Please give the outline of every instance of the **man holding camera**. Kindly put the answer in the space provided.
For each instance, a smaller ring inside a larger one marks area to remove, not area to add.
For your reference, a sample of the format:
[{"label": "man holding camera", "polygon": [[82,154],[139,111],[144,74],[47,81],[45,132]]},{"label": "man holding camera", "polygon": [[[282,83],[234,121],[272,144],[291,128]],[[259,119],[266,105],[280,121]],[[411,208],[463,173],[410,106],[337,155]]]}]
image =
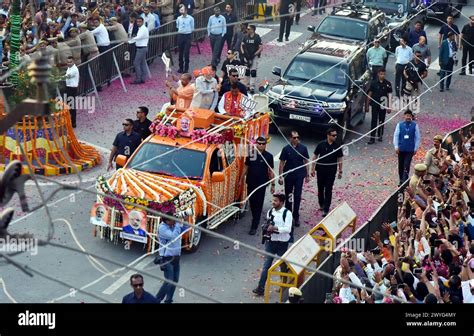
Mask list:
[{"label": "man holding camera", "polygon": [[[267,214],[267,224],[263,225],[262,239],[262,243],[265,243],[265,251],[269,253],[281,256],[287,251],[289,243],[291,229],[292,227],[292,213],[284,207],[285,195],[279,194],[273,194],[272,209],[269,210]],[[258,297],[264,295],[264,290],[268,275],[268,271],[272,264],[274,258],[270,256],[266,256],[258,285],[253,291]]]}]

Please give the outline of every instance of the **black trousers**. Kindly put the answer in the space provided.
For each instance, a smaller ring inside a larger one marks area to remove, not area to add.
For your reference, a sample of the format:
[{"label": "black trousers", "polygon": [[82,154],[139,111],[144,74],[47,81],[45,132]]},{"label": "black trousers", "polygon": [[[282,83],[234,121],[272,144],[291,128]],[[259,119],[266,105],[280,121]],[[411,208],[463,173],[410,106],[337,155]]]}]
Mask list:
[{"label": "black trousers", "polygon": [[297,0],[295,1],[296,3],[296,11],[295,20],[296,24],[298,24],[300,20],[300,15],[302,0]]},{"label": "black trousers", "polygon": [[441,67],[440,74],[441,78],[440,83],[440,89],[444,89],[445,79],[446,81],[446,87],[449,88],[451,83],[454,64],[454,59],[450,58],[447,64],[440,64],[440,69]]},{"label": "black trousers", "polygon": [[283,38],[283,36],[285,33],[285,37],[288,38],[290,34],[291,26],[293,22],[293,18],[290,16],[284,16],[280,18],[280,24],[279,35],[279,39],[282,40]]},{"label": "black trousers", "polygon": [[375,130],[375,129],[379,124],[383,124],[385,121],[386,114],[386,110],[385,109],[381,109],[379,105],[370,105],[371,107],[372,112],[371,127],[371,140],[375,140],[374,139],[377,133],[377,137],[382,138],[384,129],[384,125],[381,126]]},{"label": "black trousers", "polygon": [[[67,103],[71,102],[68,104],[70,111],[71,123],[73,128],[77,127],[76,126],[76,100],[78,88],[76,87],[67,87],[67,85],[65,91],[67,99],[66,102]],[[69,98],[69,97],[73,97],[74,99]]]},{"label": "black trousers", "polygon": [[[225,43],[227,44],[227,50],[232,50],[232,47],[233,31],[228,31],[224,37],[224,40],[221,47],[221,54]],[[237,50],[239,53],[240,55],[240,50]]]},{"label": "black trousers", "polygon": [[106,52],[110,49],[110,45],[108,46],[98,46],[99,51],[101,55],[100,58],[100,63],[102,76],[101,81],[102,83],[107,82],[111,83],[110,82],[112,76],[112,72],[113,60],[111,52]]},{"label": "black trousers", "polygon": [[257,190],[258,186],[248,185],[248,194],[251,194],[255,189],[256,191],[250,196],[249,201],[250,208],[252,215],[252,220],[251,229],[257,229],[260,223],[261,214],[263,209],[264,201],[265,197],[266,187],[262,187]]},{"label": "black trousers", "polygon": [[399,180],[400,184],[401,184],[407,180],[409,176],[409,174],[412,158],[414,154],[414,152],[399,152],[398,157],[398,162]]},{"label": "black trousers", "polygon": [[[467,72],[472,74],[473,73],[474,65],[474,46],[467,46],[463,45],[462,54],[462,68],[463,66],[462,72],[465,73]],[[467,69],[466,68],[466,63],[467,59],[469,59],[469,65]]]},{"label": "black trousers", "polygon": [[403,74],[403,70],[405,69],[406,65],[402,64],[396,64],[395,79],[395,86],[396,96],[399,97],[400,97],[402,88],[406,86],[405,85],[406,80]]},{"label": "black trousers", "polygon": [[333,186],[335,181],[336,173],[334,172],[329,172],[325,171],[317,170],[317,177],[318,195],[318,199],[320,207],[323,208],[323,212],[329,212],[330,207],[332,199],[332,194]]},{"label": "black trousers", "polygon": [[220,62],[221,54],[222,50],[222,46],[224,43],[224,38],[222,35],[216,34],[212,34],[208,37],[210,38],[210,42],[212,53],[212,59],[211,64],[217,67]]},{"label": "black trousers", "polygon": [[[302,191],[304,179],[304,177],[296,177],[291,174],[287,174],[284,178],[285,198],[286,197],[285,207],[291,211],[295,220],[299,220],[299,211],[301,200]],[[290,194],[293,196],[291,200]]]},{"label": "black trousers", "polygon": [[189,57],[191,44],[192,34],[178,34],[177,43],[178,43],[179,55],[179,69],[183,69],[186,73],[189,69]]}]

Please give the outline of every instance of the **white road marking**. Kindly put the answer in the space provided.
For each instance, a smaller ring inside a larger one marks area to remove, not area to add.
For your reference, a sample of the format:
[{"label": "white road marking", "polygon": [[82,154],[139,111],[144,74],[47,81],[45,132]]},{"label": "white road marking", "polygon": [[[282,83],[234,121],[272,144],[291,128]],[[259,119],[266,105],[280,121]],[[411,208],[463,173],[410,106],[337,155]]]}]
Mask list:
[{"label": "white road marking", "polygon": [[273,30],[270,28],[257,27],[259,28],[256,31],[256,32],[261,38],[271,32]]},{"label": "white road marking", "polygon": [[289,41],[278,42],[276,37],[274,40],[273,40],[267,43],[267,45],[272,45],[282,47],[292,42],[301,36],[303,34],[300,32],[291,32],[289,37]]},{"label": "white road marking", "polygon": [[[130,280],[130,276],[136,273],[136,271],[134,271],[130,270],[124,274],[107,288],[102,292],[103,294],[110,295],[117,291],[118,289]],[[150,259],[145,259],[135,266],[136,269],[143,270],[147,265],[151,263]]]},{"label": "white road marking", "polygon": [[429,70],[433,70],[438,71],[440,70],[439,59],[440,58],[437,58],[433,61],[432,62],[429,67]]}]

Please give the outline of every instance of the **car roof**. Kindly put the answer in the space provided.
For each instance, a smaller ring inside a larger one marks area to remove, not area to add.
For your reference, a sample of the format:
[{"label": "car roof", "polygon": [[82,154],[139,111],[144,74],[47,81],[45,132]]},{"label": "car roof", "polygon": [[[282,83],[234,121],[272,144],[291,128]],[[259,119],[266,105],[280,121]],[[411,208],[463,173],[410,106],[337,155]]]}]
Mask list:
[{"label": "car roof", "polygon": [[303,52],[304,53],[323,55],[325,55],[322,57],[327,59],[327,60],[335,58],[348,58],[361,49],[361,44],[355,43],[344,43],[338,40],[330,40],[320,39],[315,41],[315,43],[311,44],[304,49]]},{"label": "car roof", "polygon": [[337,17],[358,20],[367,21],[367,22],[379,15],[384,13],[379,10],[374,8],[364,6],[345,5],[341,6],[334,6],[333,11],[329,17]]}]

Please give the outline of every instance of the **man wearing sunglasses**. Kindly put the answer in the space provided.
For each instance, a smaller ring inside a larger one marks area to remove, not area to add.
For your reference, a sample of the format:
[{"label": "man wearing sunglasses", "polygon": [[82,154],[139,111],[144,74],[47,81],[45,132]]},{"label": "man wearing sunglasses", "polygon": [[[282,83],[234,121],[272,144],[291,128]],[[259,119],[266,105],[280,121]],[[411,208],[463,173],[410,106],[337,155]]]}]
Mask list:
[{"label": "man wearing sunglasses", "polygon": [[239,78],[239,74],[237,69],[230,69],[229,72],[229,76],[227,80],[223,82],[221,89],[220,94],[223,95],[227,92],[231,91],[231,86],[236,85],[239,89],[240,93],[244,94],[242,95],[247,95],[247,89],[245,85],[240,82]]},{"label": "man wearing sunglasses", "polygon": [[138,274],[135,274],[130,277],[130,282],[132,289],[133,287],[133,292],[124,296],[122,300],[122,304],[137,304],[158,303],[156,298],[151,294],[144,290],[144,280],[142,275]]},{"label": "man wearing sunglasses", "polygon": [[237,58],[237,53],[232,50],[228,50],[227,53],[227,57],[223,64],[221,68],[222,74],[222,81],[223,83],[227,81],[229,77],[228,73],[231,69],[235,68],[240,65],[241,65],[241,63]]},{"label": "man wearing sunglasses", "polygon": [[[107,169],[108,172],[112,167],[112,163],[115,159],[117,155],[123,155],[129,158],[138,147],[141,142],[141,135],[133,131],[133,123],[134,123],[132,119],[125,119],[122,125],[124,130],[124,131],[117,134],[115,140],[114,140],[112,149],[109,157],[109,161]],[[123,168],[116,164],[116,169]]]},{"label": "man wearing sunglasses", "polygon": [[311,174],[314,177],[317,173],[318,199],[320,208],[323,212],[323,217],[325,217],[329,212],[332,199],[332,191],[338,167],[338,179],[342,179],[342,160],[343,154],[341,148],[336,144],[337,132],[334,128],[327,129],[327,140],[318,144],[314,152]]},{"label": "man wearing sunglasses", "polygon": [[[247,184],[247,192],[250,196],[249,203],[252,214],[252,222],[249,234],[251,235],[255,235],[259,224],[264,202],[267,183],[274,178],[274,174],[273,170],[274,166],[274,162],[273,155],[266,150],[267,139],[263,137],[257,137],[256,148],[252,148],[252,155],[247,156],[242,176],[241,177],[239,185],[243,185],[245,180]],[[271,193],[275,194],[275,182],[272,180],[271,187]]]},{"label": "man wearing sunglasses", "polygon": [[[307,147],[300,143],[300,138],[297,131],[292,131],[290,137],[290,143],[282,149],[280,156],[279,173],[280,176],[279,181],[280,186],[284,184],[286,201],[285,207],[291,211],[293,215],[295,226],[299,227],[299,211],[303,186],[303,181],[309,182],[309,165],[307,165],[309,158]],[[288,173],[283,176],[282,175],[287,172]]]}]

